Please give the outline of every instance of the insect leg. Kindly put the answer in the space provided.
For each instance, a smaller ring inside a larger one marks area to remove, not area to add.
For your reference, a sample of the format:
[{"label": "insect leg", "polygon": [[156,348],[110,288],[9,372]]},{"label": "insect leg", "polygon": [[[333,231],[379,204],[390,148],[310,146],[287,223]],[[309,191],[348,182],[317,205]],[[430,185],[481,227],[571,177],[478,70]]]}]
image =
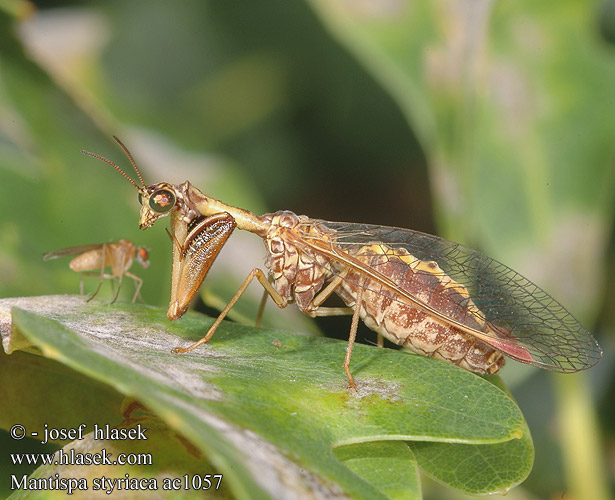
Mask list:
[{"label": "insect leg", "polygon": [[174,234],[171,233],[168,229],[169,228],[165,228],[166,231],[173,244],[175,244],[180,252],[182,251],[182,245],[180,245],[178,240],[177,239]]},{"label": "insect leg", "polygon": [[260,324],[266,303],[268,295],[269,295],[266,289],[263,291],[263,295],[260,303],[259,306],[255,323],[255,327],[257,328],[261,325]]},{"label": "insect leg", "polygon": [[119,295],[122,283],[123,275],[125,273],[121,273],[118,278],[118,286],[117,290],[114,295],[114,297],[111,303],[112,304],[116,301]]},{"label": "insect leg", "polygon": [[[121,249],[121,256],[121,260],[119,268],[118,284],[118,288],[111,303],[112,305],[116,301],[119,295],[122,283],[123,277],[125,273],[124,271],[125,267],[127,254],[126,249]],[[134,304],[134,299],[133,302]]]},{"label": "insect leg", "polygon": [[344,361],[343,366],[347,375],[350,388],[357,390],[357,388],[349,368],[352,351],[355,342],[359,319],[362,299],[363,289],[362,287],[358,287],[357,296],[352,318],[348,344]]},{"label": "insect leg", "polygon": [[353,309],[350,307],[322,307],[321,305],[333,292],[343,280],[348,273],[349,269],[347,268],[329,282],[329,284],[314,297],[305,312],[312,317],[336,316],[343,315],[348,315],[353,313]]},{"label": "insect leg", "polygon": [[255,267],[248,275],[233,297],[232,297],[208,331],[205,336],[187,348],[176,347],[172,352],[176,354],[188,352],[196,348],[210,339],[222,321],[237,301],[245,291],[255,277],[264,288],[266,292],[274,301],[278,307],[283,308],[287,306],[287,299],[283,298],[271,284],[261,269]]},{"label": "insect leg", "polygon": [[[344,307],[320,307],[320,305],[333,291],[339,284],[342,280],[336,278],[335,282],[330,284],[315,297],[310,303],[307,310],[303,312],[313,317],[320,316],[335,316],[352,314],[352,308]],[[259,306],[255,323],[255,327],[259,327],[269,293],[267,289],[265,289]],[[347,274],[346,271],[343,275]]]},{"label": "insect leg", "polygon": [[102,260],[100,268],[100,281],[98,282],[98,286],[94,292],[86,302],[88,302],[94,298],[100,289],[101,286],[104,279],[105,273],[105,251],[107,247],[106,243],[103,243],[102,250],[101,248],[102,256]]},{"label": "insect leg", "polygon": [[352,351],[356,338],[356,334],[360,317],[360,311],[362,300],[363,286],[358,286],[354,309],[350,307],[319,307],[327,299],[346,277],[351,268],[346,268],[331,281],[312,301],[311,305],[313,309],[307,313],[313,316],[328,316],[348,314],[352,312],[352,318],[348,344],[344,361],[343,366],[347,376],[350,388],[356,390],[356,385],[349,369]]},{"label": "insect leg", "polygon": [[141,278],[129,272],[126,272],[125,275],[131,278],[135,281],[136,290],[132,300],[133,305],[139,295],[139,294],[143,281]]},{"label": "insect leg", "polygon": [[307,313],[312,316],[326,316],[343,315],[352,313],[352,318],[348,344],[344,361],[343,366],[348,378],[349,388],[356,390],[357,388],[349,368],[352,351],[356,338],[356,334],[360,317],[360,309],[362,300],[363,286],[357,286],[357,295],[354,308],[348,307],[322,307],[320,306],[340,284],[345,278],[349,271],[349,267],[344,270],[331,281],[312,301],[310,305],[311,309]]},{"label": "insect leg", "polygon": [[307,313],[312,317],[323,317],[336,316],[349,315],[353,314],[353,308],[347,307],[322,307],[322,306]]},{"label": "insect leg", "polygon": [[[312,317],[338,316],[343,315],[349,315],[353,313],[353,309],[349,307],[323,307],[319,305],[327,299],[342,280],[343,276],[341,277],[338,276],[323,290],[312,300],[305,312]],[[269,294],[265,288],[259,307],[255,324],[255,327],[259,327],[264,310],[267,298]],[[343,275],[347,274],[346,271]]]},{"label": "insect leg", "polygon": [[107,245],[103,243],[101,251],[102,252],[101,265],[100,280],[97,288],[93,294],[88,298],[86,302],[88,302],[91,300],[96,296],[100,289],[102,285],[104,279],[105,259],[106,253],[106,249]]}]

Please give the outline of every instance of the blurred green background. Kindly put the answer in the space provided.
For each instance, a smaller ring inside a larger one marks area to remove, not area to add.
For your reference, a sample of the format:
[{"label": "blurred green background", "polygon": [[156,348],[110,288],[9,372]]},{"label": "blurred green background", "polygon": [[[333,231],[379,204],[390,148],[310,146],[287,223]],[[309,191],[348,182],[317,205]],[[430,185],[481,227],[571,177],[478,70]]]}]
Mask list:
[{"label": "blurred green background", "polygon": [[[615,2],[473,1],[414,2],[399,0],[224,1],[36,2],[1,1],[0,12],[0,297],[78,292],[79,278],[62,261],[42,262],[43,253],[65,247],[127,238],[151,249],[151,268],[132,270],[144,279],[142,295],[146,303],[166,305],[170,283],[170,243],[161,226],[142,233],[137,229],[138,205],[133,187],[110,167],[80,153],[81,148],[104,155],[132,174],[129,163],[110,136],[118,135],[131,151],[148,183],[190,181],[212,197],[258,212],[286,209],[312,217],[406,227],[436,233],[479,249],[526,275],[567,306],[596,335],[604,350],[603,361],[589,373],[563,377],[510,362],[502,375],[528,420],[536,447],[535,469],[526,482],[506,498],[613,498],[615,461],[614,307],[609,285],[615,278],[613,225],[615,181]],[[236,233],[215,265],[203,288],[226,299],[252,267],[263,265],[264,249],[256,237]],[[348,318],[327,318],[318,324],[327,335],[346,337]],[[458,498],[426,480],[425,498]],[[128,282],[121,293],[129,301],[134,289]],[[365,329],[360,332],[371,342],[375,336]],[[95,279],[86,282],[86,290],[96,288]],[[108,283],[100,293],[111,297]]]}]

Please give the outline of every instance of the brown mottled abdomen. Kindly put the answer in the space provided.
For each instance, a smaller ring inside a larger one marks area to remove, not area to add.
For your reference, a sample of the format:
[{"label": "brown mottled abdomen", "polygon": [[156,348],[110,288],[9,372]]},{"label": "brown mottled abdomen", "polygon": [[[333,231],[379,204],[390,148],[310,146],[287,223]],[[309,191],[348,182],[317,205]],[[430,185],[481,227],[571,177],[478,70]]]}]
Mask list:
[{"label": "brown mottled abdomen", "polygon": [[[394,290],[371,278],[367,278],[355,271],[351,271],[336,291],[349,307],[355,307],[358,287],[362,283],[363,293],[361,301],[360,317],[369,328],[379,333],[394,343],[407,347],[420,354],[445,360],[471,371],[490,374],[498,372],[505,362],[503,355],[485,343],[457,328],[446,324],[425,312],[399,300]],[[395,283],[417,299],[445,316],[471,328],[484,332],[490,331],[465,287],[449,278],[435,262],[418,260],[403,249],[392,249],[381,243],[362,247],[352,256]]]},{"label": "brown mottled abdomen", "polygon": [[332,276],[327,267],[328,260],[325,256],[306,247],[299,249],[288,236],[289,232],[293,232],[298,225],[303,223],[303,230],[308,234],[312,233],[321,237],[318,225],[310,224],[305,224],[306,218],[295,214],[289,211],[281,211],[270,214],[266,214],[261,217],[268,221],[270,226],[264,241],[267,249],[266,267],[269,269],[273,284],[280,296],[290,301],[294,301],[301,311],[308,313],[312,310],[311,302],[327,280]]}]

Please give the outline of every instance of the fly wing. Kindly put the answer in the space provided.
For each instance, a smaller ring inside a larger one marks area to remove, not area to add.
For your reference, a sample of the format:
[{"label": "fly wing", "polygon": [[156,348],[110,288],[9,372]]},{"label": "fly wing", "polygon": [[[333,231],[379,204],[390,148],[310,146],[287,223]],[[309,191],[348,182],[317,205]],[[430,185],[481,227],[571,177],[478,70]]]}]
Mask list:
[{"label": "fly wing", "polygon": [[[224,212],[200,220],[191,227],[182,244],[175,238],[174,243],[171,300],[167,316],[171,320],[181,317],[188,308],[215,259],[226,242],[236,225],[234,218],[229,214]],[[174,232],[173,238],[178,237]]]},{"label": "fly wing", "polygon": [[43,259],[45,261],[53,260],[59,258],[72,255],[81,254],[93,250],[101,249],[104,244],[94,244],[90,245],[85,245],[70,247],[54,251],[44,254]]},{"label": "fly wing", "polygon": [[[310,220],[309,224],[316,224],[325,229],[326,237],[317,242],[314,231],[305,231],[303,241],[313,249],[325,254],[336,263],[331,271],[335,273],[349,266],[387,287],[398,300],[423,310],[452,326],[458,327],[514,359],[556,372],[574,372],[594,366],[601,357],[602,351],[594,338],[567,310],[547,293],[529,280],[503,264],[475,250],[439,237],[411,230],[363,224],[341,223]],[[460,293],[440,297],[443,301],[458,300],[454,308],[477,321],[465,322],[433,308],[429,304],[438,302],[437,289],[427,291],[431,295],[428,302],[409,291],[416,287],[415,283],[393,282],[377,268],[370,267],[354,257],[360,249],[375,244],[381,253],[393,260],[403,250],[416,259],[412,265],[414,272],[410,276],[428,272],[445,281],[451,280]],[[468,325],[473,323],[487,325],[482,328]]]}]

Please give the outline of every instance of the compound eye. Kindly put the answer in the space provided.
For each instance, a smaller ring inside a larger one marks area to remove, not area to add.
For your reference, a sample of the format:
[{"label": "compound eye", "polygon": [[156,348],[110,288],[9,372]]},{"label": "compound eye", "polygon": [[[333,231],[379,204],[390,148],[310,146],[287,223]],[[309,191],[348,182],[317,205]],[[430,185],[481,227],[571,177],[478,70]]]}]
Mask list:
[{"label": "compound eye", "polygon": [[175,195],[171,191],[162,189],[154,192],[149,199],[149,205],[155,212],[160,213],[166,213],[174,206],[175,202]]},{"label": "compound eye", "polygon": [[149,254],[148,249],[143,247],[139,247],[137,250],[137,260],[141,265],[144,268],[148,268],[150,264],[149,259]]},{"label": "compound eye", "polygon": [[148,251],[146,248],[140,247],[139,249],[138,247],[138,252],[139,256],[143,261],[147,261],[149,258]]}]

